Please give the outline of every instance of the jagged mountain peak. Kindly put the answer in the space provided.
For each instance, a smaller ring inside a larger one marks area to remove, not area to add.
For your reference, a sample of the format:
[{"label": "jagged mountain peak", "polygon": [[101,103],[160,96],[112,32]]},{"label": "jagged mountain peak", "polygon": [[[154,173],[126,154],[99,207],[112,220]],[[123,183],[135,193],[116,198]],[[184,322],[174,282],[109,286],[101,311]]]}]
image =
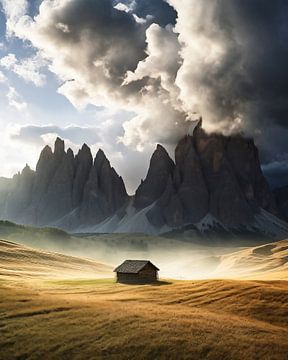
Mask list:
[{"label": "jagged mountain peak", "polygon": [[157,144],[156,148],[153,153],[151,157],[150,164],[150,168],[153,161],[166,161],[170,163],[170,164],[174,163],[172,159],[170,157],[167,151],[164,146],[160,145],[162,144]]},{"label": "jagged mountain peak", "polygon": [[91,150],[89,146],[85,143],[84,143],[81,148],[81,151],[86,152],[91,152]]},{"label": "jagged mountain peak", "polygon": [[53,162],[54,155],[52,149],[49,145],[46,145],[43,149],[40,154],[40,156],[36,166],[36,172],[41,170],[44,167],[46,167],[46,164],[51,162],[52,160]]},{"label": "jagged mountain peak", "polygon": [[85,143],[78,152],[75,158],[75,175],[73,184],[72,197],[72,203],[74,207],[78,207],[81,203],[83,199],[84,189],[85,191],[85,185],[89,179],[89,175],[91,171],[91,168],[93,164],[93,158],[90,149]]},{"label": "jagged mountain peak", "polygon": [[26,163],[26,164],[22,171],[22,175],[24,173],[31,172],[32,171],[29,165]]},{"label": "jagged mountain peak", "polygon": [[107,172],[109,168],[110,170],[111,168],[110,161],[109,161],[104,152],[102,149],[99,149],[96,154],[94,161],[94,166],[96,167],[97,173],[99,173],[106,169]]},{"label": "jagged mountain peak", "polygon": [[101,148],[99,148],[96,154],[95,159],[95,160],[100,162],[104,160],[107,160],[107,158],[104,152]]},{"label": "jagged mountain peak", "polygon": [[84,144],[83,144],[81,148],[79,150],[76,156],[77,160],[80,161],[89,161],[87,162],[93,161],[93,159],[90,147],[88,145]]},{"label": "jagged mountain peak", "polygon": [[53,153],[52,148],[48,145],[46,145],[42,150],[40,154],[40,158],[41,156],[42,155],[52,155]]},{"label": "jagged mountain peak", "polygon": [[67,154],[69,158],[73,158],[74,160],[74,153],[72,149],[70,148],[68,148],[67,153]]},{"label": "jagged mountain peak", "polygon": [[203,125],[203,120],[201,116],[200,118],[193,131],[193,132],[192,136],[195,137],[199,134],[203,133],[204,132]]},{"label": "jagged mountain peak", "polygon": [[163,145],[159,144],[157,144],[155,152],[156,151],[166,153],[168,154],[166,149],[165,149]]},{"label": "jagged mountain peak", "polygon": [[172,176],[174,169],[175,165],[173,161],[166,150],[163,146],[158,144],[155,150],[152,155],[147,175],[144,181],[142,181],[136,192],[135,197],[135,205],[137,209],[145,207],[151,204],[162,196],[166,188],[169,176]]},{"label": "jagged mountain peak", "polygon": [[58,153],[60,155],[64,153],[65,151],[65,145],[64,140],[60,139],[62,138],[57,137],[55,141],[54,148],[54,153],[57,157]]}]

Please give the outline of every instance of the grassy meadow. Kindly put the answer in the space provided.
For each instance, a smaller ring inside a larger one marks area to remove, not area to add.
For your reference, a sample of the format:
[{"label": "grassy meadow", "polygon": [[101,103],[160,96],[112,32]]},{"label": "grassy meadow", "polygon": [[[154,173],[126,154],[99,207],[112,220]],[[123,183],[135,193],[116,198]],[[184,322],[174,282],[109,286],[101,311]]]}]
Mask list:
[{"label": "grassy meadow", "polygon": [[[288,318],[287,241],[238,251],[219,256],[220,266],[219,278],[198,280],[178,280],[162,277],[160,283],[149,285],[125,285],[115,283],[113,271],[114,262],[108,264],[88,258],[72,256],[29,247],[8,241],[0,241],[0,360],[56,359],[113,359],[154,359],[267,360],[287,360],[288,348]],[[242,279],[224,279],[223,275],[235,274],[245,268]],[[191,268],[198,265],[191,260]]]},{"label": "grassy meadow", "polygon": [[79,280],[62,280],[22,282],[2,280],[0,284],[1,296],[0,310],[1,314],[0,326],[1,332],[0,344],[1,352],[1,359],[171,359],[249,359],[286,360],[288,351],[288,284],[284,281],[271,282],[218,280],[204,281],[167,281],[155,286],[131,286],[116,284],[113,279]]},{"label": "grassy meadow", "polygon": [[1,254],[0,271],[0,350],[0,360],[33,359],[203,359],[262,359],[286,360],[288,351],[288,281],[208,280],[180,281],[165,279],[155,285],[124,285],[115,283],[111,266],[84,259],[29,248],[2,240],[0,250]]}]

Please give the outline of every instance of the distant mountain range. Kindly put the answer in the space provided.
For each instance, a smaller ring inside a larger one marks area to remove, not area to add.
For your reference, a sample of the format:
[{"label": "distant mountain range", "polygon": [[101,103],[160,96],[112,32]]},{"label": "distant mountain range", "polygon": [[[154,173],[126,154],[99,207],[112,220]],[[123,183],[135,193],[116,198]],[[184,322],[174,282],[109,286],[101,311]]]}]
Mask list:
[{"label": "distant mountain range", "polygon": [[56,139],[54,151],[47,145],[42,151],[35,172],[27,166],[11,179],[0,179],[0,218],[24,224],[30,224],[36,226],[54,226],[73,232],[139,232],[152,234],[187,231],[191,233],[225,232],[229,233],[252,232],[279,239],[288,236],[288,225],[283,219],[288,216],[288,191],[277,192],[275,197],[262,174],[257,149],[252,139],[247,139],[240,135],[226,136],[219,134],[208,134],[203,130],[201,120],[194,130],[192,137],[188,135],[181,139],[175,150],[175,163],[164,148],[159,144],[152,156],[146,179],[142,180],[134,196],[128,196],[122,179],[111,165],[102,150],[98,151],[94,161],[88,146],[84,144],[75,157],[71,149],[65,150],[64,140]]}]

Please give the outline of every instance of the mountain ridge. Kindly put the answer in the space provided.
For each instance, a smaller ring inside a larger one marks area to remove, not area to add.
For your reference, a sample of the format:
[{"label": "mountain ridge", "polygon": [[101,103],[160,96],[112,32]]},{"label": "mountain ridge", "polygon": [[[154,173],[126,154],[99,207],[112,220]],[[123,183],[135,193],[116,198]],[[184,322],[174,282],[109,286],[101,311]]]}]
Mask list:
[{"label": "mountain ridge", "polygon": [[[271,190],[262,173],[257,149],[253,140],[240,135],[226,136],[214,133],[210,134],[206,133],[200,120],[191,135],[187,135],[179,141],[175,149],[175,161],[172,160],[163,146],[158,144],[152,156],[146,178],[141,183],[133,196],[128,196],[123,179],[111,165],[104,152],[100,148],[94,159],[88,146],[84,144],[75,156],[71,148],[66,151],[64,141],[59,138],[55,140],[54,152],[49,146],[45,146],[40,155],[35,171],[31,170],[28,165],[10,181],[0,180],[0,218],[20,223],[39,226],[56,226],[69,231],[108,232],[132,232],[161,233],[183,228],[191,223],[202,231],[203,227],[214,231],[218,228],[239,230],[243,226],[252,231],[262,231],[259,224],[265,220],[269,223],[264,232],[273,228],[268,236],[283,236],[288,228],[277,220],[281,213]],[[215,219],[212,223],[206,224],[206,219]],[[277,225],[280,233],[277,235]]]}]

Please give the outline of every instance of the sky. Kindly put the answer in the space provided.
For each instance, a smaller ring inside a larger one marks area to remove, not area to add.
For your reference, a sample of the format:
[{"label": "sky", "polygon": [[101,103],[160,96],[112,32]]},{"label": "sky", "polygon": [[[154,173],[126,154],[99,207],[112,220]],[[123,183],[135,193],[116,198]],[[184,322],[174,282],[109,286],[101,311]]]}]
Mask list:
[{"label": "sky", "polygon": [[205,130],[230,134],[240,132],[247,136],[253,136],[259,148],[263,169],[273,187],[288,184],[288,124],[287,120],[288,108],[288,3],[282,0],[178,0],[12,0],[0,0],[0,121],[1,131],[0,154],[0,176],[11,176],[28,164],[34,169],[42,148],[47,144],[52,145],[57,135],[65,140],[66,146],[77,152],[84,142],[90,146],[94,156],[98,148],[102,148],[117,171],[124,178],[128,191],[132,193],[146,173],[150,157],[157,143],[162,143],[171,154],[177,141],[188,132],[192,122],[203,115]]}]

